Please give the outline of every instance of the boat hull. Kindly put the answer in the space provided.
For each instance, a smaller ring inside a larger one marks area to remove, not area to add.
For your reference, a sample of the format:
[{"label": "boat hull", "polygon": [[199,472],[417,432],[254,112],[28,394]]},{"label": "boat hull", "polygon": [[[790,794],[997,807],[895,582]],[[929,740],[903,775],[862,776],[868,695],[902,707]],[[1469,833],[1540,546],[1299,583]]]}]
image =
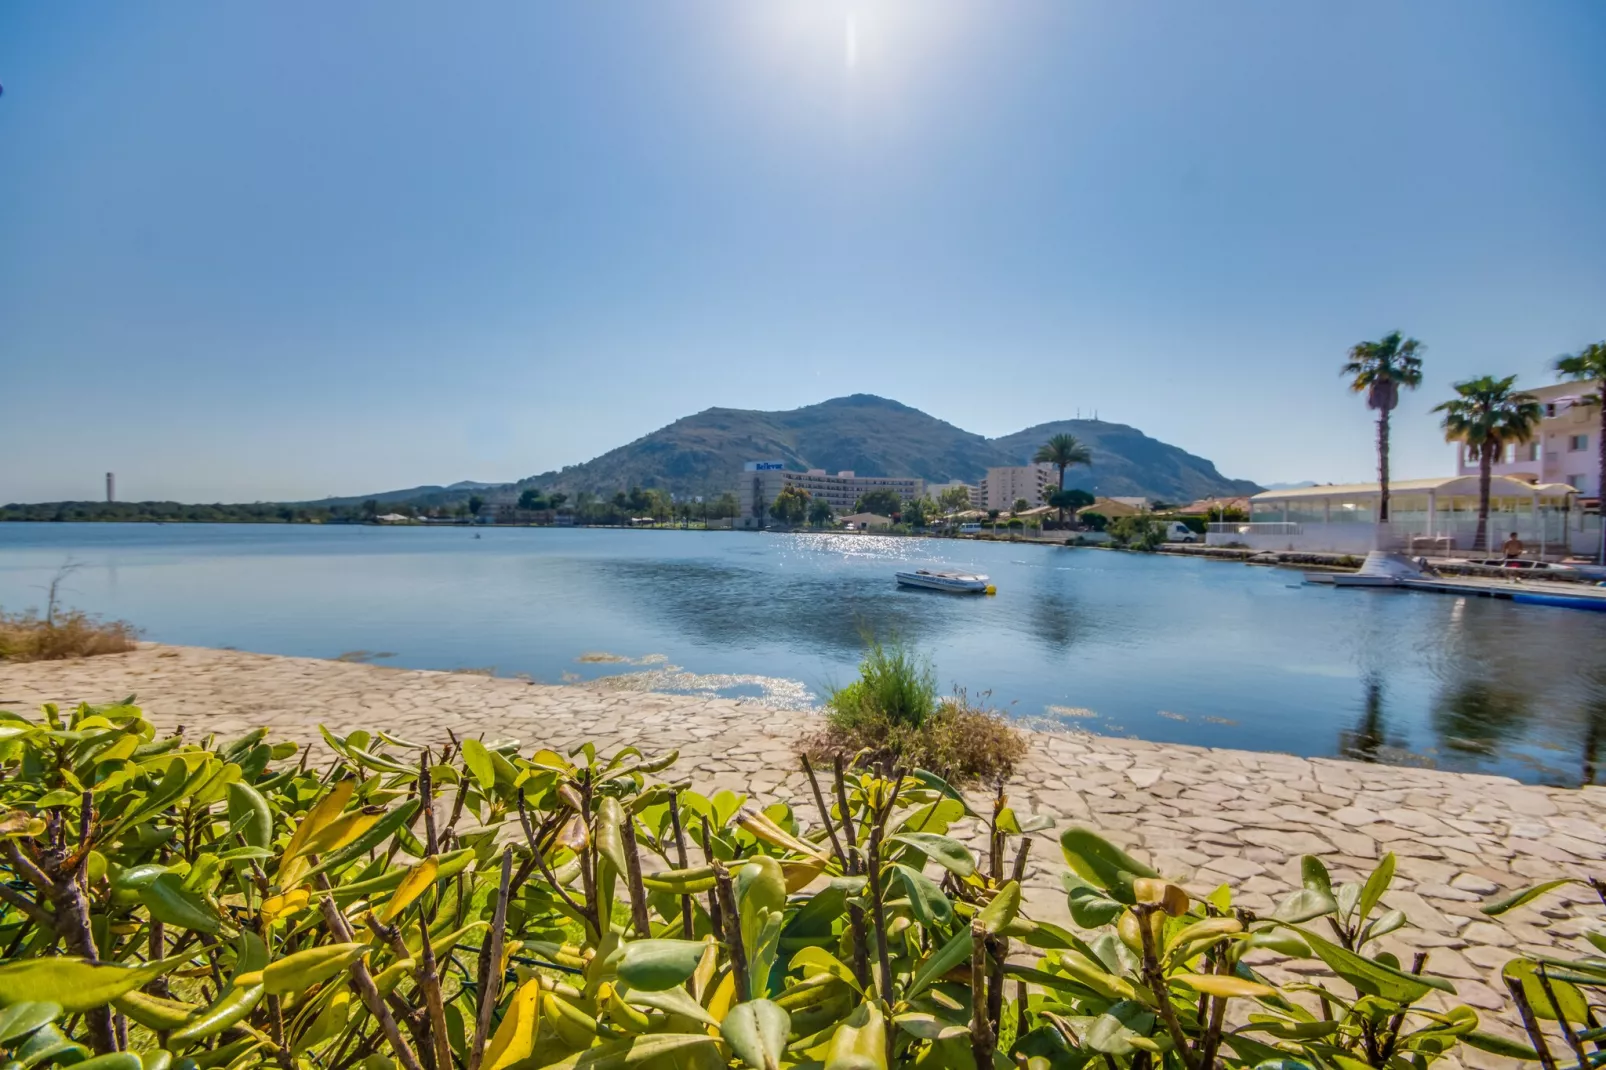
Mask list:
[{"label": "boat hull", "polygon": [[901,572],[896,574],[898,585],[939,591],[947,593],[976,594],[985,594],[989,586],[985,579],[956,579],[934,575],[925,575]]}]

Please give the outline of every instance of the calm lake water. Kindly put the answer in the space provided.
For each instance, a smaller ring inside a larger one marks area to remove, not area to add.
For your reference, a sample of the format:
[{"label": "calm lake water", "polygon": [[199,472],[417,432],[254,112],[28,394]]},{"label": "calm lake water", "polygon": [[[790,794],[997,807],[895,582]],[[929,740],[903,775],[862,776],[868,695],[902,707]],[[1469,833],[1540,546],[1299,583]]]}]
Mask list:
[{"label": "calm lake water", "polygon": [[[1606,735],[1606,615],[1449,596],[1304,587],[1297,572],[1188,559],[1035,546],[841,535],[793,536],[716,532],[498,529],[414,528],[222,525],[0,524],[0,607],[40,605],[51,576],[68,560],[80,565],[64,583],[64,603],[136,623],[151,640],[318,657],[356,656],[405,667],[488,670],[552,683],[614,675],[612,685],[751,697],[801,707],[852,676],[865,632],[903,638],[931,656],[943,688],[959,686],[1018,717],[1049,719],[1097,733],[1199,744],[1428,764],[1569,785],[1594,778],[1596,742]],[[892,573],[913,563],[987,572],[999,588],[996,598],[962,597],[895,588]]]}]

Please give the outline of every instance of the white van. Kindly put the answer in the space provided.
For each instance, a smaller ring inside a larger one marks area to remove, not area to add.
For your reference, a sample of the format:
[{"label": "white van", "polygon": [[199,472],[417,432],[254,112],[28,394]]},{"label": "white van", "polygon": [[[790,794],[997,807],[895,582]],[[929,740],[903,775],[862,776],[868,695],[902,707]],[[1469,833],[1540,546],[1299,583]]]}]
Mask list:
[{"label": "white van", "polygon": [[1193,543],[1202,541],[1202,537],[1184,524],[1178,521],[1171,521],[1166,526],[1164,533],[1165,540],[1169,542]]},{"label": "white van", "polygon": [[978,523],[965,523],[960,525],[959,529],[959,533],[964,534],[976,534],[982,531],[982,525]]}]

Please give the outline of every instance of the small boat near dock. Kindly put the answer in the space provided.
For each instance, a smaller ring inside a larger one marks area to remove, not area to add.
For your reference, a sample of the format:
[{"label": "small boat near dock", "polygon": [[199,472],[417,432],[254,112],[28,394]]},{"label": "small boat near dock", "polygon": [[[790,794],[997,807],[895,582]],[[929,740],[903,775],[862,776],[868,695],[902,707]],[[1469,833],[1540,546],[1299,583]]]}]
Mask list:
[{"label": "small boat near dock", "polygon": [[985,575],[920,569],[920,570],[897,572],[895,576],[899,585],[940,591],[948,593],[995,594],[996,589]]}]

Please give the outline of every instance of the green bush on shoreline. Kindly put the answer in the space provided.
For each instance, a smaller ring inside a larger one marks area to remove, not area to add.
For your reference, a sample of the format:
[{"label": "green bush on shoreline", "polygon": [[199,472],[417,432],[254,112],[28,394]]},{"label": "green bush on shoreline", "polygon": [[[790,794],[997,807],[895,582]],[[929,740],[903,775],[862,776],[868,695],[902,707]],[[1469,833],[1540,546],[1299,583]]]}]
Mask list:
[{"label": "green bush on shoreline", "polygon": [[931,770],[955,783],[977,780],[993,783],[1009,776],[1026,751],[1025,737],[997,712],[975,707],[963,692],[940,699],[932,663],[898,640],[888,644],[868,636],[857,679],[829,694],[824,715],[825,728],[799,742],[799,752],[817,760],[858,760],[888,771],[900,765]]},{"label": "green bush on shoreline", "polygon": [[[1197,899],[1084,827],[1060,833],[1073,930],[1028,918],[1021,901],[1031,835],[1051,822],[1014,810],[1003,790],[977,808],[940,778],[916,768],[805,770],[825,821],[810,825],[791,806],[698,792],[672,772],[676,757],[463,740],[440,749],[370,731],[325,735],[324,759],[258,730],[231,741],[160,736],[134,705],[0,714],[0,1062],[106,1070],[275,1066],[288,1070],[587,1068],[591,1070],[990,1068],[1026,1070],[1423,1067],[1464,1043],[1515,1058],[1538,1058],[1531,1046],[1484,1032],[1473,1009],[1443,1002],[1454,986],[1417,963],[1408,969],[1372,944],[1407,921],[1386,905],[1393,855],[1363,884],[1335,884],[1318,858],[1305,859],[1304,884],[1264,919],[1235,905],[1227,886]],[[1580,990],[1606,977],[1588,962],[1514,972],[1524,1015],[1594,1025]],[[1255,968],[1261,953],[1308,959],[1300,984],[1278,987]],[[974,852],[951,833],[967,819],[985,844]],[[1489,909],[1492,913],[1544,893],[1545,884]]]}]

